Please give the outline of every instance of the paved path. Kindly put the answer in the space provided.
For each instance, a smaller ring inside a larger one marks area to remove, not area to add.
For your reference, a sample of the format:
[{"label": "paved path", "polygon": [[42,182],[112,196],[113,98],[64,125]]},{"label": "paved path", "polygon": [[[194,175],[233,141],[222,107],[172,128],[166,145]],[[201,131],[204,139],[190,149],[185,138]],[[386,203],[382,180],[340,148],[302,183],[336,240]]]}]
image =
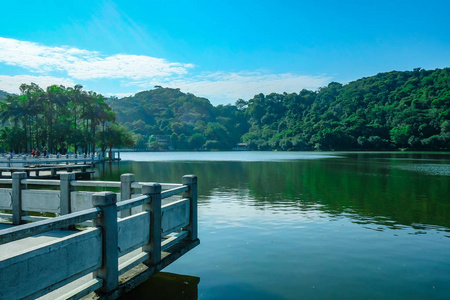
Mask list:
[{"label": "paved path", "polygon": [[[57,240],[65,237],[75,232],[76,231],[62,230],[57,230],[55,231],[46,232],[46,233],[23,239],[0,245],[0,260],[6,259],[6,258],[17,255],[37,246]],[[0,223],[0,230],[10,228],[14,225],[4,224]]]}]

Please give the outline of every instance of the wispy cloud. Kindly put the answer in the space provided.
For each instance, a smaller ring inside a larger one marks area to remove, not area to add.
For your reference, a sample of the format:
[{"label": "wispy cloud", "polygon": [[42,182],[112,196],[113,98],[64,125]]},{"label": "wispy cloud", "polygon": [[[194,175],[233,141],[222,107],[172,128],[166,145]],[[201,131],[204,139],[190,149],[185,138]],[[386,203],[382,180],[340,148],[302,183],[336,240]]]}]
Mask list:
[{"label": "wispy cloud", "polygon": [[31,42],[0,37],[0,64],[8,65],[22,68],[23,72],[29,74],[13,76],[0,75],[0,89],[17,93],[20,84],[34,82],[44,88],[53,84],[61,84],[67,86],[74,86],[77,82],[106,95],[127,96],[141,90],[147,90],[159,85],[166,87],[179,88],[183,91],[207,98],[214,104],[232,103],[240,98],[248,100],[258,93],[270,94],[268,93],[298,92],[303,89],[314,90],[327,84],[332,78],[325,76],[310,76],[291,73],[273,74],[267,71],[241,72],[202,72],[198,70],[191,72],[194,65],[187,63],[170,62],[164,59],[140,55],[119,54],[107,56],[95,51],[90,51],[67,46],[51,47]]},{"label": "wispy cloud", "polygon": [[49,86],[54,85],[74,86],[76,84],[70,79],[64,78],[60,78],[49,76],[42,76],[20,75],[12,76],[0,75],[0,89],[12,93],[20,93],[19,88],[21,84],[26,84],[35,83],[44,89]]},{"label": "wispy cloud", "polygon": [[191,64],[169,62],[164,59],[140,55],[128,55],[120,54],[109,56],[102,55],[98,52],[63,46],[64,47],[50,47],[31,42],[0,37],[0,62],[10,65],[24,68],[35,73],[46,74],[56,71],[62,72],[66,72],[69,77],[82,80],[104,78],[112,79],[117,78],[130,78],[134,80],[162,76],[169,76],[186,74],[188,69],[194,66]]},{"label": "wispy cloud", "polygon": [[122,98],[131,96],[135,94],[136,93],[107,93],[103,94],[104,96],[109,97],[113,96],[115,97]]},{"label": "wispy cloud", "polygon": [[240,98],[247,100],[260,93],[268,94],[273,92],[278,93],[288,92],[286,93],[299,92],[303,89],[315,90],[320,87],[325,86],[332,78],[325,76],[307,76],[290,73],[276,74],[269,74],[266,72],[259,71],[257,72],[248,72],[228,73],[224,72],[206,73],[189,78],[176,79],[168,80],[164,82],[158,82],[154,80],[150,82],[133,82],[143,88],[148,88],[154,85],[159,85],[176,88],[180,88],[183,91],[192,93],[196,95],[208,98],[213,104],[226,103],[232,103]]}]

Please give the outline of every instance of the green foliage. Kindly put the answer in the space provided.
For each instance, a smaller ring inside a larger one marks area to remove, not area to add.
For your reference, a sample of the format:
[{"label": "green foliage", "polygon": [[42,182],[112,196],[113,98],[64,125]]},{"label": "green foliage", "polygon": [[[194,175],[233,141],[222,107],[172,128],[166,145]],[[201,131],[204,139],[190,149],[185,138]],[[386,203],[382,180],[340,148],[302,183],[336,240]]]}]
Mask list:
[{"label": "green foliage", "polygon": [[119,122],[123,122],[130,130],[148,137],[153,134],[168,136],[174,149],[196,149],[203,141],[203,146],[210,149],[230,149],[240,142],[246,142],[249,148],[256,150],[387,150],[399,148],[445,150],[449,150],[448,139],[450,132],[450,69],[423,70],[419,68],[412,71],[400,72],[394,71],[360,79],[344,85],[336,82],[332,82],[316,91],[303,90],[299,93],[283,94],[272,93],[267,95],[258,94],[248,101],[241,99],[237,100],[235,105],[220,105],[213,107],[206,99],[183,93],[179,90],[159,87],[153,90],[139,93],[132,97],[110,100]]},{"label": "green foliage", "polygon": [[403,126],[401,126],[397,125],[397,126],[390,130],[391,140],[394,144],[400,147],[406,147],[410,136],[411,136],[411,130],[409,125]]},{"label": "green foliage", "polygon": [[189,143],[190,147],[194,149],[198,149],[202,148],[206,141],[206,139],[204,135],[200,133],[196,133],[189,138]]},{"label": "green foliage", "polygon": [[109,157],[112,157],[112,148],[115,147],[119,148],[123,147],[126,148],[130,148],[134,146],[135,142],[131,133],[122,125],[115,123],[110,123],[106,128],[104,132],[104,137],[103,141],[99,144],[104,147],[106,146],[109,147],[110,155]]},{"label": "green foliage", "polygon": [[150,147],[149,146],[148,142],[142,134],[136,134],[134,138],[135,139],[135,143],[134,148],[137,150],[146,150]]},{"label": "green foliage", "polygon": [[12,127],[14,128],[9,127],[5,127],[0,130],[0,145],[4,150],[9,151],[15,151],[17,154],[20,149],[25,149],[24,139],[25,133],[25,132],[22,128]]},{"label": "green foliage", "polygon": [[0,90],[0,100],[6,98],[6,95],[8,95],[8,93],[2,90]]},{"label": "green foliage", "polygon": [[62,149],[72,148],[76,151],[81,147],[84,152],[95,151],[96,139],[96,132],[101,124],[104,130],[106,123],[114,121],[114,114],[109,106],[105,102],[103,96],[94,92],[83,91],[81,85],[77,85],[73,88],[55,85],[48,87],[46,92],[35,83],[20,85],[20,95],[7,94],[0,102],[0,119],[5,127],[3,128],[0,142],[3,148],[18,151],[29,151],[34,148],[48,147],[50,154]]},{"label": "green foliage", "polygon": [[[227,150],[244,141],[252,150],[388,150],[402,148],[425,150],[450,150],[450,68],[431,70],[417,68],[412,71],[380,73],[374,76],[359,79],[344,85],[334,82],[315,91],[302,90],[298,93],[273,93],[266,95],[261,93],[248,100],[238,99],[235,105],[219,105],[215,107],[207,100],[179,90],[157,86],[154,90],[140,92],[131,97],[106,99],[99,94],[83,91],[80,85],[70,88],[51,86],[45,92],[34,84],[20,86],[21,96],[6,94],[0,102],[0,119],[7,127],[3,128],[1,141],[3,148],[30,148],[45,144],[53,149],[70,145],[76,150],[80,145],[85,149],[94,149],[98,144],[104,152],[107,146],[106,137],[107,124],[115,120],[133,133],[137,149],[198,149],[203,148]],[[13,133],[22,136],[19,142],[9,137]]]},{"label": "green foliage", "polygon": [[220,105],[214,108],[207,99],[197,97],[191,94],[182,93],[179,89],[163,88],[159,86],[153,90],[141,92],[133,96],[120,99],[114,98],[107,100],[117,114],[117,121],[125,125],[129,130],[148,138],[153,135],[165,136],[170,149],[199,149],[205,146],[206,140],[215,141],[213,145],[214,149],[229,149],[239,143],[242,135],[248,131],[248,122],[243,112],[233,105]]},{"label": "green foliage", "polygon": [[249,120],[250,126],[249,132],[245,133],[242,138],[252,149],[259,150],[268,149],[291,150],[384,150],[399,148],[449,150],[448,134],[450,130],[450,68],[427,71],[420,69],[403,72],[394,71],[356,80],[345,85],[333,82],[315,92],[303,90],[298,94],[271,94],[267,96],[259,93],[247,102],[239,101],[239,105]]}]

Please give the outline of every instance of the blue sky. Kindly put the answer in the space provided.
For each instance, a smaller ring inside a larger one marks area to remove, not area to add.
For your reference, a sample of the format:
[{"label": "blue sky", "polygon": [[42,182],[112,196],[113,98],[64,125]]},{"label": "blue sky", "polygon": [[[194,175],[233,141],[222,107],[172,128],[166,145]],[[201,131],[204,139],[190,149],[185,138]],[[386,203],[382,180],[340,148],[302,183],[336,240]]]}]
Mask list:
[{"label": "blue sky", "polygon": [[2,14],[0,18],[0,89],[17,93],[20,84],[34,82],[44,88],[52,84],[74,85],[82,84],[86,90],[91,90],[107,95],[124,96],[151,89],[156,85],[177,88],[209,99],[213,105],[231,103],[240,98],[248,100],[258,93],[298,92],[303,88],[314,90],[333,81],[344,83],[363,77],[394,70],[431,69],[450,67],[450,23],[448,19],[450,1],[383,0],[335,1],[327,0],[299,1],[223,1],[133,1],[60,1],[46,0],[18,1],[2,1]]}]

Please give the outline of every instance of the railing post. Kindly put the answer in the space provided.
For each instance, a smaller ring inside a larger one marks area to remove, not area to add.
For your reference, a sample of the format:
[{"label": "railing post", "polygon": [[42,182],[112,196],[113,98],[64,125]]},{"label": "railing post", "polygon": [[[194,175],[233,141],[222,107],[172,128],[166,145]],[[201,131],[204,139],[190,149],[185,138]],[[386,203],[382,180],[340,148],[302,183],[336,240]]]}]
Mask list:
[{"label": "railing post", "polygon": [[25,172],[15,172],[13,173],[12,174],[12,192],[11,196],[12,204],[12,210],[13,218],[12,220],[14,225],[18,225],[24,223],[22,220],[22,216],[26,214],[22,211],[22,191],[24,187],[20,181],[27,178],[27,173]]},{"label": "railing post", "polygon": [[143,210],[150,211],[150,229],[149,244],[145,245],[143,250],[151,253],[151,258],[143,263],[150,265],[154,265],[158,264],[161,260],[161,198],[161,185],[157,183],[152,183],[150,184],[144,184],[142,187],[142,194],[145,194],[151,197],[151,201],[143,206]]},{"label": "railing post", "polygon": [[118,238],[117,215],[117,208],[116,204],[117,200],[117,194],[110,192],[102,192],[93,194],[92,199],[93,206],[98,207],[102,209],[102,216],[94,220],[94,225],[102,228],[102,267],[95,272],[95,276],[103,279],[103,286],[99,291],[102,293],[108,293],[118,287]]},{"label": "railing post", "polygon": [[189,224],[188,229],[190,233],[190,240],[194,240],[198,239],[198,223],[197,200],[197,176],[193,175],[185,175],[182,179],[182,185],[189,185],[189,190],[183,193],[183,198],[190,198],[190,213]]},{"label": "railing post", "polygon": [[60,176],[60,215],[63,215],[71,213],[71,193],[74,189],[71,185],[71,181],[75,180],[75,174],[73,173],[61,173]]},{"label": "railing post", "polygon": [[[130,173],[126,173],[128,174],[122,174],[120,178],[121,184],[121,201],[127,200],[132,198],[131,197],[133,192],[133,190],[131,187],[132,182],[136,181],[135,180],[135,175]],[[121,213],[121,217],[123,218],[131,215],[131,209],[126,209],[128,210],[122,210]]]}]

